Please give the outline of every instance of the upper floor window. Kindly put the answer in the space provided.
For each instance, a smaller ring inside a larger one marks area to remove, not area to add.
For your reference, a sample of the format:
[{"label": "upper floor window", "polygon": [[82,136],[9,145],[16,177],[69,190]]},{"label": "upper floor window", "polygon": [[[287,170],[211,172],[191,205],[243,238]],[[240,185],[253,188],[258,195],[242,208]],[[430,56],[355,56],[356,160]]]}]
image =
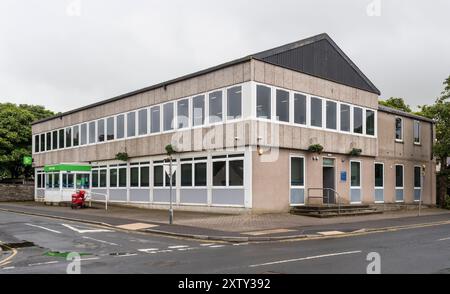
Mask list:
[{"label": "upper floor window", "polygon": [[340,107],[340,130],[344,132],[350,132],[350,125],[351,117],[350,110],[351,110],[350,106],[345,104],[341,104]]},{"label": "upper floor window", "polygon": [[421,129],[420,122],[418,121],[414,121],[414,143],[416,144],[420,144],[421,140],[420,138],[421,134]]},{"label": "upper floor window", "polygon": [[173,130],[174,109],[173,103],[168,103],[163,106],[163,129],[164,131],[168,131]]},{"label": "upper floor window", "polygon": [[86,145],[87,143],[87,124],[85,123],[86,124],[82,124],[80,128],[81,137],[80,140],[80,145]]},{"label": "upper floor window", "polygon": [[403,141],[403,120],[400,118],[396,118],[395,121],[395,139],[398,141]]},{"label": "upper floor window", "polygon": [[278,120],[284,122],[289,122],[289,92],[282,90],[277,89],[276,92],[276,115]]},{"label": "upper floor window", "polygon": [[143,109],[138,111],[138,135],[144,135],[148,133],[148,113],[147,109]]},{"label": "upper floor window", "polygon": [[62,130],[59,130],[59,149],[63,149],[65,145],[65,133],[64,129],[60,129]]},{"label": "upper floor window", "polygon": [[51,133],[49,132],[50,133],[46,133],[46,150],[49,151],[52,149],[51,140]]},{"label": "upper floor window", "polygon": [[271,88],[264,86],[258,85],[257,88],[257,100],[256,104],[257,116],[259,118],[271,119]]},{"label": "upper floor window", "polygon": [[65,147],[68,148],[72,146],[72,128],[68,127],[70,128],[66,128],[65,137],[66,141],[65,143]]},{"label": "upper floor window", "polygon": [[223,119],[222,94],[223,96],[222,91],[215,91],[217,92],[210,93],[209,96],[209,123],[214,123],[221,122]]},{"label": "upper floor window", "polygon": [[54,150],[58,149],[58,131],[53,131],[52,134],[52,149]]},{"label": "upper floor window", "polygon": [[102,119],[97,121],[97,126],[98,142],[104,142],[105,140],[105,123],[104,119]]},{"label": "upper floor window", "polygon": [[336,130],[337,128],[337,104],[336,102],[328,101],[326,103],[326,128]]},{"label": "upper floor window", "polygon": [[74,126],[73,129],[73,146],[78,146],[79,144],[79,138],[80,134],[79,133],[79,126]]},{"label": "upper floor window", "polygon": [[96,138],[95,137],[95,122],[90,122],[89,125],[89,141],[88,139],[89,144],[95,143]]},{"label": "upper floor window", "polygon": [[200,95],[193,98],[192,101],[193,105],[192,106],[193,126],[199,126],[204,124],[205,122],[205,97],[204,95]]},{"label": "upper floor window", "polygon": [[178,129],[181,129],[189,127],[189,99],[184,99],[177,102],[177,117]]},{"label": "upper floor window", "polygon": [[363,111],[362,109],[358,107],[354,107],[353,113],[354,133],[363,134]]},{"label": "upper floor window", "polygon": [[375,112],[371,110],[366,110],[366,134],[369,135],[375,135]]},{"label": "upper floor window", "polygon": [[115,135],[114,126],[114,117],[111,117],[107,119],[106,127],[107,129],[106,133],[107,135],[107,141],[114,140]]},{"label": "upper floor window", "polygon": [[131,112],[127,114],[127,137],[134,137],[136,134],[136,114],[135,112]]},{"label": "upper floor window", "polygon": [[34,143],[34,152],[37,153],[39,152],[39,135],[35,135],[34,138],[35,138]]},{"label": "upper floor window", "polygon": [[238,87],[234,87],[227,89],[227,119],[230,120],[237,119],[241,118],[242,114],[242,87],[240,86],[236,86]]},{"label": "upper floor window", "polygon": [[160,132],[160,106],[155,106],[150,109],[151,121],[151,125],[150,127],[151,133],[156,133]]},{"label": "upper floor window", "polygon": [[43,152],[45,151],[45,134],[41,134],[40,137],[40,151]]},{"label": "upper floor window", "polygon": [[322,101],[321,99],[316,97],[312,97],[311,100],[311,112],[310,116],[311,122],[311,126],[316,127],[322,127]]},{"label": "upper floor window", "polygon": [[117,137],[117,139],[121,139],[124,138],[125,134],[125,115],[121,114],[123,115],[118,115],[116,118]]},{"label": "upper floor window", "polygon": [[301,124],[305,125],[306,123],[306,115],[307,111],[306,102],[306,97],[305,95],[297,94],[298,93],[294,94],[294,123],[299,124]]}]

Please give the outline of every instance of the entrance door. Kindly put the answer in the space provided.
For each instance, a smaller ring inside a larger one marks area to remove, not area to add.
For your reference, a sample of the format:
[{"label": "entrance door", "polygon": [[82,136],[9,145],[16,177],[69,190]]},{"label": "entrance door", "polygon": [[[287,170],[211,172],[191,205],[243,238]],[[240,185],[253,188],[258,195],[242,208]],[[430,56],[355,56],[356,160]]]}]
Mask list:
[{"label": "entrance door", "polygon": [[326,204],[332,204],[336,203],[335,200],[335,193],[333,192],[335,189],[335,159],[325,158],[323,160],[323,186],[324,190],[323,195],[323,203]]}]

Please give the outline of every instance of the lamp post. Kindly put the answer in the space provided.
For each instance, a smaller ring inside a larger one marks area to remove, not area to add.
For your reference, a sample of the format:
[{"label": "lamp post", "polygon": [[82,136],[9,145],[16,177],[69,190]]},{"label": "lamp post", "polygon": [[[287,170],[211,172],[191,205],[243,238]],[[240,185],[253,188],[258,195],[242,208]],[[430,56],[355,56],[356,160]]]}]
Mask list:
[{"label": "lamp post", "polygon": [[173,172],[172,161],[173,157],[171,156],[176,152],[171,144],[170,144],[166,146],[165,149],[167,153],[169,161],[169,171],[170,191],[170,197],[169,216],[169,224],[172,225],[173,223],[174,214],[173,211],[173,205],[172,192],[173,188],[172,183]]}]

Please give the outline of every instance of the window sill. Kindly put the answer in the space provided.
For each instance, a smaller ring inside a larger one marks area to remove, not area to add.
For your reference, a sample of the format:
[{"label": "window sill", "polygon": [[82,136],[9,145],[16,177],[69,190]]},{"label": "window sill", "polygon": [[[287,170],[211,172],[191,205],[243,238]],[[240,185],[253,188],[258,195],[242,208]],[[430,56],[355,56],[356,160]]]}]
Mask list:
[{"label": "window sill", "polygon": [[396,139],[395,142],[395,143],[404,144],[404,142],[405,141],[401,140]]}]

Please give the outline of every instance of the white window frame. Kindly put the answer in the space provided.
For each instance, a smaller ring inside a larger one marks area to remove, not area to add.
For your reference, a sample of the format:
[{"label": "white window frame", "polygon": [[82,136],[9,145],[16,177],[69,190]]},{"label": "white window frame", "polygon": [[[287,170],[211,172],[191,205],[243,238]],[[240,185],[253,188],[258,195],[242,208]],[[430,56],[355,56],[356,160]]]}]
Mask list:
[{"label": "white window frame", "polygon": [[[349,163],[349,173],[350,177],[349,180],[350,188],[350,192],[353,188],[353,190],[360,190],[361,192],[360,199],[361,197],[360,201],[354,202],[351,201],[351,192],[350,195],[350,199],[349,199],[351,204],[361,204],[362,202],[362,185],[363,187],[362,178],[363,180],[362,173],[362,161],[360,160],[350,160]],[[359,163],[359,168],[360,166],[359,173],[359,186],[352,186],[352,179],[351,181],[352,175],[352,171],[351,167],[352,163]]]},{"label": "white window frame", "polygon": [[[227,87],[224,89],[223,104],[224,102],[223,109],[224,114],[223,121],[226,122],[233,122],[242,121],[244,118],[245,111],[244,106],[244,98],[245,100],[244,93],[244,85],[245,84],[242,83]],[[241,89],[241,112],[240,117],[236,118],[231,118],[231,120],[228,116],[228,90],[236,87],[240,87]]]},{"label": "white window frame", "polygon": [[[385,164],[382,162],[374,162],[374,173],[375,173],[375,169],[376,165],[381,165],[383,170],[382,179],[383,177],[383,186],[376,186],[376,180],[374,183],[374,189],[377,190],[383,190],[383,201],[375,201],[377,200],[373,201],[378,204],[385,203],[384,191],[385,189]],[[375,176],[374,175],[374,180],[375,180]],[[377,174],[373,174],[375,175]]]},{"label": "white window frame", "polygon": [[[227,91],[223,89],[219,89],[219,90],[210,91],[205,94],[205,105],[205,124],[211,126],[219,125],[223,123],[226,119],[227,114],[225,111],[227,99]],[[210,95],[217,92],[221,92],[222,94],[221,100],[222,113],[222,117],[220,121],[216,122],[211,122],[210,107]],[[197,126],[193,126],[193,128],[199,127]],[[243,104],[242,99],[241,100],[241,104]]]},{"label": "white window frame", "polygon": [[[422,166],[418,165],[415,165],[413,168],[413,177],[414,193],[413,198],[415,203],[420,202],[420,199],[418,200],[415,199],[415,191],[418,190],[422,193],[423,180],[422,171]],[[420,186],[421,187],[416,187],[415,184],[415,172],[416,168],[419,168]]]},{"label": "white window frame", "polygon": [[[306,157],[302,154],[290,154],[289,159],[289,198],[290,206],[292,207],[305,206],[307,201],[306,196],[307,198],[306,188],[307,184],[306,183],[307,178],[306,171],[307,171],[306,166],[307,162],[306,161]],[[292,177],[291,179],[292,173],[292,159],[294,158],[299,158],[303,159],[303,184],[302,186],[292,185]],[[290,199],[291,195],[290,194],[292,189],[303,189],[304,191],[304,203],[300,204],[292,204]]]},{"label": "white window frame", "polygon": [[[229,156],[233,156],[236,155],[241,154],[239,151],[238,153],[224,154],[214,154],[213,157],[218,156],[227,156],[223,158],[211,158],[211,183],[212,189],[244,189],[246,184],[245,179],[245,172],[246,174],[245,165],[245,154],[242,153],[242,156],[229,158]],[[243,185],[239,186],[230,186],[229,183],[229,170],[230,172],[229,163],[232,161],[243,161],[243,165],[244,169],[243,174]],[[225,161],[226,175],[226,185],[222,186],[214,186],[213,176],[213,163],[216,162],[222,162]]]},{"label": "white window frame", "polygon": [[[405,184],[405,171],[404,164],[395,164],[395,190],[397,193],[397,190],[402,190],[403,192],[403,200],[397,200],[396,193],[395,194],[395,202],[398,203],[404,203],[405,201],[405,188],[404,190]],[[402,168],[402,187],[397,187],[396,178],[397,180],[397,166],[401,166]]]},{"label": "white window frame", "polygon": [[[402,117],[396,116],[394,122],[394,133],[395,141],[399,143],[403,143],[404,141],[404,121]],[[401,137],[399,140],[397,137],[397,119],[400,119],[401,125],[400,123],[401,131]]]},{"label": "white window frame", "polygon": [[[414,120],[413,123],[413,139],[414,145],[421,145],[421,122],[418,120]],[[416,124],[418,127],[418,142],[416,142],[415,131]]]}]

